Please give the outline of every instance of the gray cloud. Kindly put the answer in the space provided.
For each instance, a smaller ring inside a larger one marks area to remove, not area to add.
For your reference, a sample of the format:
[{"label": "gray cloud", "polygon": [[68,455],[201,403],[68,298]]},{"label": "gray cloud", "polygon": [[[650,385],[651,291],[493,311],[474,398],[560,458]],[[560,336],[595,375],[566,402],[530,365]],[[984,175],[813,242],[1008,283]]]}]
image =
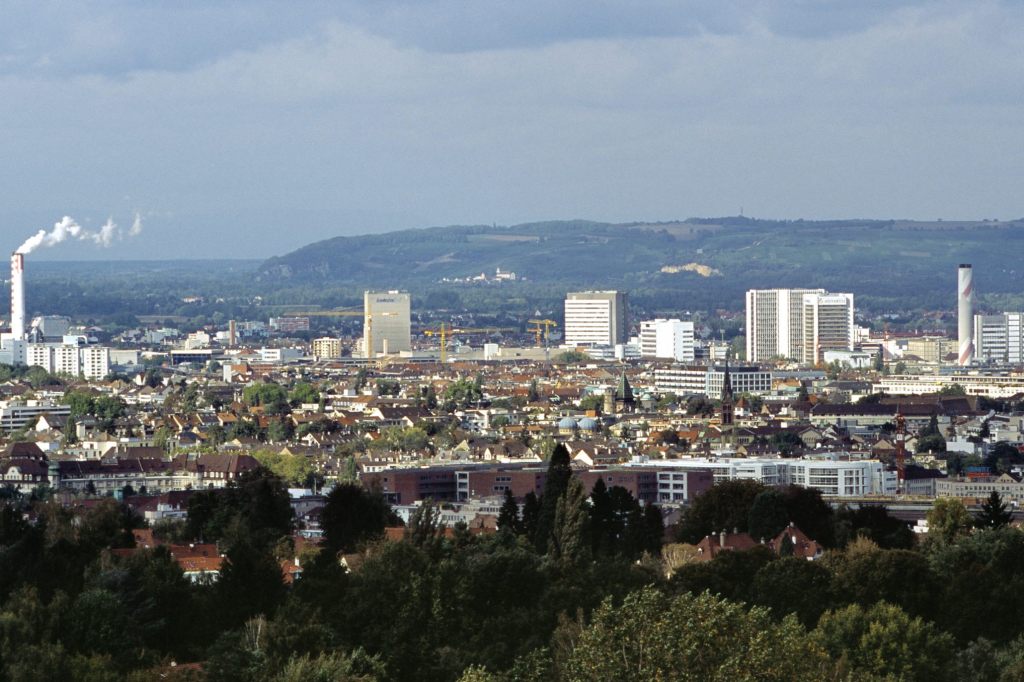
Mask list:
[{"label": "gray cloud", "polygon": [[61,215],[145,214],[147,227],[138,240],[115,243],[109,253],[199,255],[266,255],[335,234],[453,222],[509,222],[556,217],[632,220],[745,212],[765,216],[1017,217],[1024,214],[1010,151],[1024,144],[1019,112],[1024,61],[1022,9],[1004,3],[925,3],[750,2],[709,10],[700,3],[517,3],[436,1],[335,4],[221,3],[190,9],[139,3],[80,5],[69,16],[45,5],[19,5],[0,33],[0,142],[6,163],[0,166],[0,224],[31,214],[47,225]]}]

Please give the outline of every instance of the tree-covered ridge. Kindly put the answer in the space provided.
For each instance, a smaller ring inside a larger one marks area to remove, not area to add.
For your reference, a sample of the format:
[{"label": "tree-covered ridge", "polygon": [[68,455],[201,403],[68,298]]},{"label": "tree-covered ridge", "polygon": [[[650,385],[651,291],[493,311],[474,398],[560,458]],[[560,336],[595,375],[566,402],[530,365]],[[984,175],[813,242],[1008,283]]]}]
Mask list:
[{"label": "tree-covered ridge", "polygon": [[[685,293],[697,309],[715,305],[739,308],[746,288],[821,287],[836,291],[852,291],[875,300],[894,301],[898,294],[907,305],[929,307],[935,292],[946,290],[957,262],[974,262],[979,292],[1018,293],[1024,274],[1013,255],[1024,242],[1024,222],[802,221],[779,221],[725,218],[671,223],[612,224],[583,221],[547,222],[510,226],[452,226],[329,239],[266,261],[260,269],[260,279],[291,285],[314,283],[412,287],[433,283],[444,277],[463,277],[500,268],[525,276],[536,285],[563,284],[572,287],[596,286]],[[682,268],[689,263],[707,266],[710,276]]]}]

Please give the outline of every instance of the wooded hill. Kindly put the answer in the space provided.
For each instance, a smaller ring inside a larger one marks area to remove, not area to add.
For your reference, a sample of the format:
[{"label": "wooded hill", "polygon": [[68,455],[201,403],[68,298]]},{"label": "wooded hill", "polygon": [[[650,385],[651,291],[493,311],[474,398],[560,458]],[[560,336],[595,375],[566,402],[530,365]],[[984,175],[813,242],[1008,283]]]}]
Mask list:
[{"label": "wooded hill", "polygon": [[1024,269],[1018,261],[1024,245],[1024,221],[928,222],[889,220],[779,221],[734,217],[664,223],[613,224],[582,221],[545,222],[508,226],[450,226],[335,238],[311,244],[286,255],[267,260],[258,271],[259,283],[283,286],[348,286],[416,289],[435,285],[443,278],[462,278],[484,272],[491,277],[497,268],[515,272],[528,281],[504,286],[523,293],[552,286],[622,288],[653,306],[669,300],[689,309],[742,308],[744,291],[749,288],[788,287],[821,287],[836,291],[854,291],[859,306],[882,310],[889,308],[953,308],[957,263],[974,263],[976,290],[996,308],[1024,290]]}]

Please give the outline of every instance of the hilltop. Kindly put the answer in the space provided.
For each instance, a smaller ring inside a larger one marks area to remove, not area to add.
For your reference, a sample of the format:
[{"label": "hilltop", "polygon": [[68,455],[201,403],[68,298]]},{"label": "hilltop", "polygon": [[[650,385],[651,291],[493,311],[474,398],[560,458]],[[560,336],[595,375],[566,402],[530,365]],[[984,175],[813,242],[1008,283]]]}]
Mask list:
[{"label": "hilltop", "polygon": [[519,289],[594,287],[629,289],[656,306],[671,299],[683,308],[742,307],[742,292],[751,287],[809,286],[856,292],[862,303],[879,309],[892,305],[947,308],[955,290],[955,265],[970,261],[976,268],[975,284],[984,295],[1019,294],[1024,288],[1024,269],[1018,261],[1024,245],[1024,220],[955,222],[886,220],[780,221],[733,217],[685,220],[680,222],[615,224],[584,221],[544,222],[507,226],[448,226],[328,239],[265,261],[257,272],[258,281],[283,286],[350,286],[420,288],[436,285],[442,278],[464,277],[497,269],[511,270],[528,279]]}]

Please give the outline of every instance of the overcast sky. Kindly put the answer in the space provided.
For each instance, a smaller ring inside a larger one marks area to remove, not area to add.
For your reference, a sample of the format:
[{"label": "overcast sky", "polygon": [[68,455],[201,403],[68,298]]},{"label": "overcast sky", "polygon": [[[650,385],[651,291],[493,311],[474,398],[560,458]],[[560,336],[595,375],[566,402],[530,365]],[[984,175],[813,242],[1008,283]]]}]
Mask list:
[{"label": "overcast sky", "polygon": [[105,251],[84,243],[59,245],[33,258],[269,256],[327,237],[410,227],[577,218],[624,221],[744,214],[759,217],[1015,218],[1024,216],[1020,155],[1024,145],[1024,3],[856,1],[661,2],[432,0],[345,2],[59,2],[5,0],[0,9],[0,249],[13,250],[28,235],[68,214],[94,229],[110,217],[128,227],[136,210],[143,216],[144,232]]}]

